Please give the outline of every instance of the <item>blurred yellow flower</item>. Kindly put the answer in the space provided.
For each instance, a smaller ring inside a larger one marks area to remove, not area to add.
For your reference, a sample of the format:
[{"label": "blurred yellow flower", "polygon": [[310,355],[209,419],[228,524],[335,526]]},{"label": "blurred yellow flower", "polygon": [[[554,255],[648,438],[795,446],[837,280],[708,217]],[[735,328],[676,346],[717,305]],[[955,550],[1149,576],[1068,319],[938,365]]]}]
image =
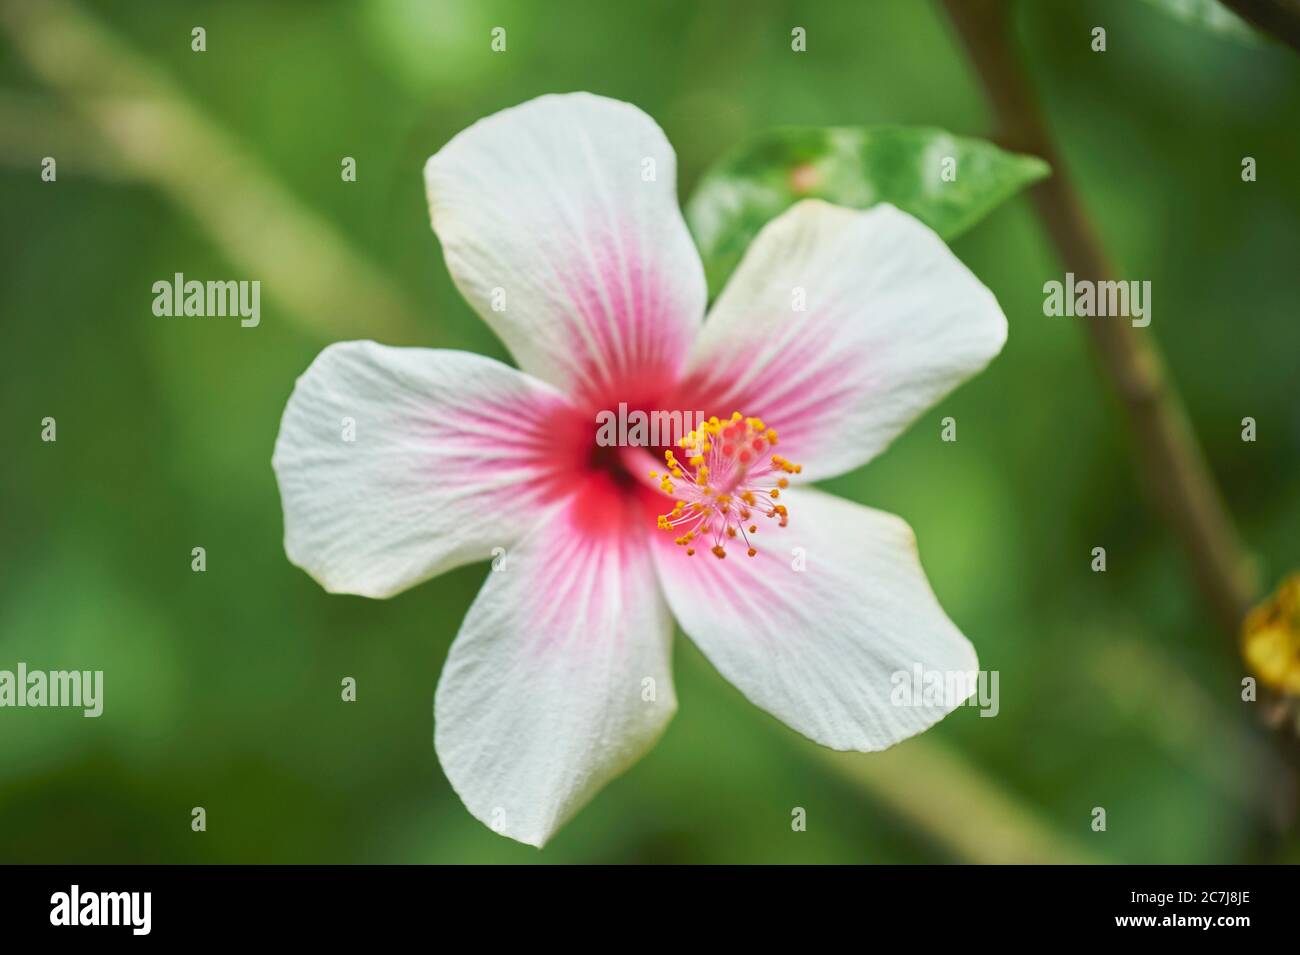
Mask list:
[{"label": "blurred yellow flower", "polygon": [[1262,683],[1283,693],[1300,695],[1300,573],[1292,573],[1278,588],[1273,597],[1255,608],[1248,614],[1242,628],[1242,651],[1247,664]]}]

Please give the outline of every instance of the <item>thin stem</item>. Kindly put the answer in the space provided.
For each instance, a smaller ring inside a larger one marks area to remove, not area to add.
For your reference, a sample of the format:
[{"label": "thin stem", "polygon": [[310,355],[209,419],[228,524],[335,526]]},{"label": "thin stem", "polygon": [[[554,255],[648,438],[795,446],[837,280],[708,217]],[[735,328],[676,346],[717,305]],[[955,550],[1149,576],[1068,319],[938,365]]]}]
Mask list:
[{"label": "thin stem", "polygon": [[[1186,552],[1199,587],[1236,653],[1241,626],[1256,591],[1252,566],[1240,542],[1151,335],[1124,322],[1102,321],[1086,324],[1102,368],[1116,390],[1133,430],[1141,466],[1151,493]],[[1050,163],[1054,173],[1030,192],[1037,211],[1066,268],[1085,278],[1101,280],[1112,272],[1032,93],[1031,86],[1011,42],[1006,0],[944,0],[945,7],[976,67],[1009,147],[1038,155]],[[1265,793],[1277,796],[1273,825],[1284,832],[1294,824],[1300,787],[1300,746],[1290,733],[1273,736],[1284,769],[1261,784]],[[1258,706],[1267,714],[1271,698],[1264,693]]]},{"label": "thin stem", "polygon": [[[1244,551],[1149,329],[1139,329],[1121,321],[1090,321],[1085,324],[1101,366],[1116,391],[1127,416],[1150,493],[1185,550],[1199,588],[1222,629],[1235,641],[1255,592],[1251,562]],[[1010,21],[1005,0],[944,0],[945,6],[983,82],[1008,147],[1042,157],[1051,164],[1054,173],[1031,191],[1033,203],[1067,270],[1082,279],[1103,280],[1113,274],[1032,93],[1029,81],[1010,40]]]},{"label": "thin stem", "polygon": [[1039,817],[1036,812],[964,759],[957,751],[933,737],[911,739],[884,752],[867,755],[809,747],[812,757],[913,825],[958,860],[978,864],[1087,864],[1103,862],[1107,859],[1072,837],[1061,834]]},{"label": "thin stem", "polygon": [[118,161],[116,155],[79,120],[50,98],[6,89],[0,91],[0,163],[30,173],[40,168],[46,156],[57,158],[59,175],[86,176],[107,182],[134,182],[134,175]]}]

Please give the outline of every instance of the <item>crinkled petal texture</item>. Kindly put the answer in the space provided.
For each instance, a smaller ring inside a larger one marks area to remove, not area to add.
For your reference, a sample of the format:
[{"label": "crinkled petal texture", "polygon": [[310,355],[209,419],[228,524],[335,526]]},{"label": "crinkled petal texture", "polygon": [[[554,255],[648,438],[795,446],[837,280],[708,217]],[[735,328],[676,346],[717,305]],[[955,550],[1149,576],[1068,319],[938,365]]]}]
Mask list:
[{"label": "crinkled petal texture", "polygon": [[763,227],[710,313],[693,351],[681,401],[712,414],[742,413],[760,417],[780,434],[783,454],[805,466],[800,480],[822,480],[866,463],[921,413],[997,355],[1006,339],[1006,320],[992,293],[955,257],[941,239],[923,223],[887,204],[862,212],[806,199]]},{"label": "crinkled petal texture", "polygon": [[385,598],[457,565],[490,557],[493,548],[510,546],[553,504],[555,479],[548,430],[567,404],[553,388],[499,362],[467,352],[386,347],[365,340],[328,346],[298,380],[283,416],[272,461],[282,496],[287,556],[329,591]]},{"label": "crinkled petal texture", "polygon": [[903,520],[805,486],[790,491],[790,527],[775,532],[755,557],[729,556],[723,560],[699,555],[689,558],[665,535],[658,535],[655,551],[658,572],[673,613],[685,631],[722,674],[756,704],[816,742],[839,750],[878,751],[928,728],[962,701],[951,699],[931,705],[896,705],[890,697],[899,673],[911,678],[915,665],[928,672],[969,674],[979,667],[974,649],[942,611],[921,569],[912,532]]},{"label": "crinkled petal texture", "polygon": [[632,105],[584,93],[544,96],[485,118],[457,135],[425,165],[425,179],[433,227],[441,241],[449,270],[459,289],[508,346],[521,368],[579,397],[635,401],[649,396],[638,392],[676,379],[703,315],[706,298],[703,268],[677,204],[675,154],[657,123]]},{"label": "crinkled petal texture", "polygon": [[467,614],[444,667],[435,696],[435,745],[443,770],[471,813],[497,832],[538,847],[614,776],[632,764],[654,744],[677,707],[670,671],[671,619],[656,582],[645,533],[635,533],[636,514],[602,515],[601,527],[593,529],[575,501],[562,505],[520,543],[490,576]]}]

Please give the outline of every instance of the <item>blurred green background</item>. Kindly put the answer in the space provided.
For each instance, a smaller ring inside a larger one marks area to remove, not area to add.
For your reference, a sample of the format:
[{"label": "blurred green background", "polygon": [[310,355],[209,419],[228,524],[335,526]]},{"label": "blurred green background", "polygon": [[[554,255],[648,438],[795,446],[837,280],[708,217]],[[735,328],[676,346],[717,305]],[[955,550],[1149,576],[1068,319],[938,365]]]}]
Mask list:
[{"label": "blurred green background", "polygon": [[[938,598],[1001,679],[1001,713],[989,720],[967,707],[887,755],[832,758],[750,705],[679,634],[674,653],[681,709],[657,748],[599,795],[540,852],[494,835],[462,809],[432,751],[432,693],[441,664],[486,567],[465,567],[386,602],[328,595],[286,560],[270,450],[294,379],[329,340],[368,337],[509,356],[454,290],[428,222],[420,172],[424,159],[474,119],[546,92],[585,89],[636,103],[661,123],[678,152],[683,199],[713,159],[746,135],[777,124],[921,124],[987,136],[989,113],[942,11],[919,0],[864,2],[417,2],[60,3],[21,29],[15,3],[0,6],[0,667],[104,669],[105,715],[96,721],[69,710],[0,710],[0,860],[32,862],[908,862],[1086,858],[1125,862],[1296,861],[1300,844],[1269,822],[1280,774],[1252,707],[1239,701],[1242,666],[1191,586],[1185,562],[1143,495],[1119,408],[1091,358],[1081,319],[1044,318],[1041,285],[1063,275],[1025,199],[1015,198],[954,243],[954,250],[997,295],[1011,323],[1005,353],[868,466],[831,484],[834,491],[908,519]],[[1130,0],[1022,3],[1018,34],[1045,108],[1120,277],[1152,280],[1153,325],[1230,506],[1268,584],[1300,561],[1300,345],[1296,300],[1300,237],[1300,61],[1286,49],[1215,36]],[[263,280],[262,326],[153,316],[151,284],[178,271],[189,277]],[[196,141],[174,118],[201,123],[224,147],[178,158],[170,143]],[[128,125],[132,104],[162,96],[161,125]],[[291,208],[302,221],[269,234],[256,215]],[[937,439],[944,415],[958,419],[957,444]],[[808,53],[790,52],[791,27],[808,29]],[[1089,571],[1092,547],[1108,548],[1108,572]],[[40,442],[42,417],[58,419],[58,443]],[[1108,52],[1089,51],[1094,25],[1108,28]],[[39,180],[44,155],[59,159],[57,183]],[[508,52],[490,52],[492,27],[507,27]],[[341,157],[357,158],[358,182],[340,181]],[[340,702],[342,677],[357,678],[358,702]],[[190,571],[192,547],[207,548],[207,573]],[[190,831],[192,806],[207,808],[207,832]],[[1258,159],[1258,182],[1240,180],[1244,155]],[[207,53],[190,51],[192,27],[207,29]],[[1258,420],[1258,442],[1239,439],[1246,415]],[[792,808],[807,809],[807,832],[791,831]],[[1095,806],[1107,808],[1107,832],[1089,828]],[[303,287],[277,300],[281,275]]]}]

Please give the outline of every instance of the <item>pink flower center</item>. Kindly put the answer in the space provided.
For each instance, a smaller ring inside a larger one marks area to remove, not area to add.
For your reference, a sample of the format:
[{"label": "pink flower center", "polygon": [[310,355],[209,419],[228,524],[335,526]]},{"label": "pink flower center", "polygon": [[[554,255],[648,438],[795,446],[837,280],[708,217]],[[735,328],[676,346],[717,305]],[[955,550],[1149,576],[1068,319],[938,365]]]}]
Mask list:
[{"label": "pink flower center", "polygon": [[728,543],[740,539],[751,557],[757,554],[752,538],[759,532],[758,518],[775,520],[780,528],[788,524],[788,510],[779,501],[781,491],[789,486],[788,474],[799,474],[803,468],[772,452],[778,436],[759,419],[736,412],[726,421],[713,417],[680,441],[684,462],[670,449],[664,452],[667,472],[650,472],[664,494],[677,498],[671,511],[658,517],[658,528],[675,533],[675,542],[693,557],[697,544],[705,544],[718,559],[725,558]]}]

